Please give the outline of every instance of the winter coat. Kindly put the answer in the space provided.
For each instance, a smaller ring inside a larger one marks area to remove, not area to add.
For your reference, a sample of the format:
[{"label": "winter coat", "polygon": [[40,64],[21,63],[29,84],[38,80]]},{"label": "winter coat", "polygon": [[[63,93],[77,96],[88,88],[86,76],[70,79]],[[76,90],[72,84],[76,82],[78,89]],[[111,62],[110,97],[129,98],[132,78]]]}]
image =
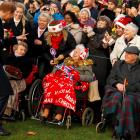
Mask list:
[{"label": "winter coat", "polygon": [[80,44],[82,39],[82,31],[79,25],[80,24],[74,24],[71,26],[69,26],[67,30],[72,34],[76,42],[76,44]]},{"label": "winter coat", "polygon": [[44,33],[47,32],[48,29],[46,28],[40,37],[38,37],[38,26],[35,28],[34,29],[33,40],[37,39],[41,41],[42,41],[42,45],[36,45],[34,44],[31,50],[33,51],[29,52],[32,54],[30,56],[36,57],[41,56],[42,56],[42,55],[44,52],[43,46],[44,48],[46,44],[46,42],[44,38]]},{"label": "winter coat", "polygon": [[109,48],[103,48],[103,43],[102,41],[104,37],[105,33],[108,30],[106,29],[105,29],[101,31],[100,31],[97,29],[95,29],[95,35],[89,38],[89,41],[87,46],[89,49],[90,56],[93,60],[94,63],[93,68],[93,72],[95,73],[96,77],[99,82],[99,86],[100,85],[104,86],[106,83],[106,79],[109,73],[111,66],[109,65],[111,65],[108,58],[109,58]]},{"label": "winter coat", "polygon": [[[1,64],[1,59],[0,62],[0,96],[4,96],[8,95],[13,94],[13,90],[12,89],[9,81],[5,73]],[[1,18],[0,20],[0,49],[2,47],[3,35],[3,28]],[[1,49],[0,51],[0,58],[1,56]]]},{"label": "winter coat", "polygon": [[[61,42],[60,41],[59,48],[55,51],[57,51],[56,54],[55,58],[56,57],[57,57],[61,54],[63,54],[65,58],[70,55],[69,54],[74,48],[75,50],[76,44],[76,42],[74,38],[69,32],[65,31],[64,30],[65,34],[64,37]],[[50,48],[52,48],[51,44],[52,43],[48,41],[50,40],[46,40],[46,45],[44,49],[44,53],[43,55],[45,59],[49,61],[54,59],[54,55],[53,57],[50,52]]]},{"label": "winter coat", "polygon": [[136,35],[135,35],[133,39],[126,44],[124,37],[124,36],[119,37],[116,41],[114,48],[110,55],[110,57],[111,63],[114,59],[119,60],[117,59],[124,60],[124,55],[125,57],[124,52],[123,50],[127,47],[132,46],[137,46],[140,50],[140,36]]},{"label": "winter coat", "polygon": [[112,86],[115,87],[116,87],[116,84],[119,83],[123,84],[124,83],[124,79],[128,80],[127,81],[126,90],[128,92],[134,93],[133,92],[137,93],[138,91],[140,94],[140,73],[139,75],[140,69],[140,62],[137,62],[133,64],[128,64],[123,60],[118,61],[115,65],[114,65],[110,74],[107,80],[107,84]]},{"label": "winter coat", "polygon": [[[16,26],[13,18],[4,24],[4,28],[8,29],[9,31],[10,29],[13,34],[13,36],[5,40],[5,45],[7,49],[11,48],[9,47],[12,46],[18,43],[18,40],[16,38],[17,36],[22,35],[23,31],[24,24],[23,26],[22,20],[19,22],[17,26]],[[27,36],[26,34],[27,39],[26,41],[29,47],[29,51],[30,49],[30,47],[33,41],[32,40],[32,36],[33,32],[32,28],[30,24],[26,19],[25,22],[25,34],[29,33],[28,34]]]}]

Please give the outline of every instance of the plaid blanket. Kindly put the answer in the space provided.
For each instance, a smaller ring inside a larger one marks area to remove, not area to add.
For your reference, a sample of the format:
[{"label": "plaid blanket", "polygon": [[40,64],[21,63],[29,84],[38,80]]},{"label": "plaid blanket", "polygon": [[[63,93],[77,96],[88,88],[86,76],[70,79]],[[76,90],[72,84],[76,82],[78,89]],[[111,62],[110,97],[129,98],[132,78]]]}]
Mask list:
[{"label": "plaid blanket", "polygon": [[116,133],[120,136],[124,136],[128,133],[133,135],[134,137],[140,130],[140,93],[125,93],[124,99],[122,95],[122,94],[115,89],[111,87],[108,87],[106,90],[105,97],[104,95],[102,106],[103,110],[105,115],[114,114],[116,118],[115,118],[117,123],[115,125],[115,129]]}]

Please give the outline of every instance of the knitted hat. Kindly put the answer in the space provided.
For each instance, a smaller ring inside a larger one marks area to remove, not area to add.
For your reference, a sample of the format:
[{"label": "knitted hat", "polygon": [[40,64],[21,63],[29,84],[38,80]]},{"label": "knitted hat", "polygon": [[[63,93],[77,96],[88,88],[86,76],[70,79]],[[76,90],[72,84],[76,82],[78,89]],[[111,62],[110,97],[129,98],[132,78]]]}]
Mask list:
[{"label": "knitted hat", "polygon": [[132,19],[128,17],[123,17],[121,18],[115,22],[115,25],[119,25],[120,27],[125,28],[127,24],[128,24],[133,21],[132,20]]},{"label": "knitted hat", "polygon": [[80,12],[80,14],[84,11],[86,11],[88,13],[89,17],[91,17],[91,13],[89,9],[87,8],[82,8]]},{"label": "knitted hat", "polygon": [[63,20],[54,20],[48,24],[48,31],[51,32],[59,32],[63,30],[66,25],[66,22]]}]

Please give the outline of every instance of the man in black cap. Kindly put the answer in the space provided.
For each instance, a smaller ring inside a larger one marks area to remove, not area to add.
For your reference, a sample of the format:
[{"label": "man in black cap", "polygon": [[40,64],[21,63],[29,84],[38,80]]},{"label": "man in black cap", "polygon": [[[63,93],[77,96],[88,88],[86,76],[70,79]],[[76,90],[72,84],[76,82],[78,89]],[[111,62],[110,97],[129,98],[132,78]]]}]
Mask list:
[{"label": "man in black cap", "polygon": [[114,139],[116,139],[116,137],[123,138],[126,140],[135,140],[137,135],[140,130],[140,125],[139,127],[140,121],[140,93],[140,64],[139,57],[140,51],[137,46],[132,46],[124,49],[125,56],[124,60],[117,61],[114,65],[110,74],[107,80],[107,83],[105,95],[103,99],[103,103],[102,105],[104,108],[104,112],[106,115],[110,115],[109,114],[113,117],[115,117],[114,133],[113,134]]}]

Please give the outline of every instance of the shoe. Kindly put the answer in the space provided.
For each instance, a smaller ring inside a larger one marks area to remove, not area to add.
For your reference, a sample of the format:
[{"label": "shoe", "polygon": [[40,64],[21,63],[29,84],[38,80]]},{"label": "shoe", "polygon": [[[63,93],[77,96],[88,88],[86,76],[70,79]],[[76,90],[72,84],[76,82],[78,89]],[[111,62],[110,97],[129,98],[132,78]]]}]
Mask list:
[{"label": "shoe", "polygon": [[0,136],[8,136],[12,134],[8,131],[2,128],[0,128]]},{"label": "shoe", "polygon": [[54,118],[52,121],[54,123],[60,123],[61,121]]},{"label": "shoe", "polygon": [[47,122],[47,118],[43,116],[40,116],[40,121],[43,125],[45,122],[46,120]]}]

